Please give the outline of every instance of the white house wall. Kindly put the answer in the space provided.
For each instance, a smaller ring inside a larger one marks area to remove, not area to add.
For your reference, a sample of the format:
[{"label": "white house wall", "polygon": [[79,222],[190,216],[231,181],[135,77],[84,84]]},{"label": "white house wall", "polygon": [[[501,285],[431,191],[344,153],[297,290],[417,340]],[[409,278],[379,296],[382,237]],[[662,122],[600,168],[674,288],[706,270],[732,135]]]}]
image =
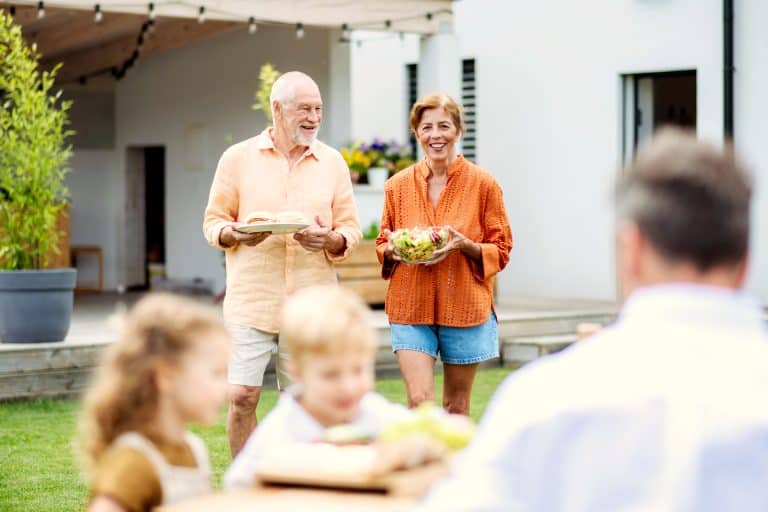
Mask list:
[{"label": "white house wall", "polygon": [[[455,29],[459,45],[455,68],[458,75],[462,58],[476,58],[478,163],[495,174],[503,188],[516,243],[508,268],[499,278],[501,295],[615,299],[614,241],[611,193],[621,159],[621,75],[678,70],[697,70],[697,131],[700,136],[721,144],[723,136],[722,0],[598,0],[588,3],[563,0],[551,2],[511,2],[500,0],[473,0],[454,3]],[[764,143],[768,122],[768,98],[764,92],[768,83],[768,33],[764,28],[768,5],[758,0],[736,0],[736,28],[735,130],[737,144],[758,173],[752,269],[748,286],[768,302],[768,270],[762,264],[768,256],[768,177],[768,145]],[[363,73],[355,65],[352,80],[378,81],[368,66]],[[397,109],[401,98],[396,98],[380,101],[380,110]],[[353,55],[361,61],[367,61],[366,46]],[[389,52],[397,53],[394,42]],[[380,47],[375,54],[387,54]]]},{"label": "white house wall", "polygon": [[[117,85],[117,158],[119,162],[118,183],[124,183],[126,147],[161,145],[166,148],[166,270],[169,277],[186,279],[197,277],[213,280],[216,292],[223,287],[224,275],[220,253],[206,244],[201,231],[202,217],[217,162],[224,149],[232,143],[255,135],[265,127],[265,119],[261,113],[252,111],[260,66],[269,60],[281,71],[299,69],[313,76],[326,96],[326,112],[333,110],[328,93],[331,86],[328,35],[327,30],[307,30],[304,40],[296,40],[292,29],[261,27],[256,35],[250,37],[245,30],[222,35],[176,50],[154,55],[144,60]],[[122,231],[118,234],[117,253],[124,254]],[[124,189],[119,187],[118,202]],[[118,259],[118,269],[125,264]]]},{"label": "white house wall", "polygon": [[352,73],[351,81],[352,125],[351,134],[355,139],[369,141],[376,137],[388,140],[395,139],[402,143],[406,141],[408,133],[407,120],[407,88],[404,63],[417,62],[419,58],[419,37],[414,35],[406,35],[401,39],[397,33],[389,33],[360,31],[354,33],[355,40],[361,41],[360,45],[353,43],[350,47]]},{"label": "white house wall", "polygon": [[768,34],[764,26],[768,20],[768,3],[761,0],[736,0],[735,5],[736,14],[735,23],[735,111],[735,139],[737,146],[754,172],[757,186],[753,212],[753,245],[751,269],[748,287],[759,295],[764,303],[768,303],[768,222],[768,145],[766,141],[768,125]]},{"label": "white house wall", "polygon": [[[121,227],[121,213],[122,201],[116,200],[118,164],[113,150],[76,150],[69,164],[72,171],[67,178],[67,185],[70,191],[71,203],[70,208],[70,242],[71,246],[88,245],[101,246],[104,252],[104,286],[108,289],[114,289],[118,283],[117,254],[117,233]],[[83,272],[93,276],[96,271],[89,259],[89,269],[83,268]]]}]

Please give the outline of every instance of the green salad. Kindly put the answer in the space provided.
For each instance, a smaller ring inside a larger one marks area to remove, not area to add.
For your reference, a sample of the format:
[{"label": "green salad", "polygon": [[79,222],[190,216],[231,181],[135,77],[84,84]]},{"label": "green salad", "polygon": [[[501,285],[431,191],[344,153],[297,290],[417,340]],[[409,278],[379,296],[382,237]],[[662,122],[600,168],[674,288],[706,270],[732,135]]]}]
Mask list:
[{"label": "green salad", "polygon": [[393,245],[394,251],[404,262],[411,263],[425,263],[431,260],[435,250],[442,248],[446,245],[448,238],[448,233],[446,229],[439,227],[431,227],[427,228],[410,228],[397,230],[390,235],[390,240]]}]

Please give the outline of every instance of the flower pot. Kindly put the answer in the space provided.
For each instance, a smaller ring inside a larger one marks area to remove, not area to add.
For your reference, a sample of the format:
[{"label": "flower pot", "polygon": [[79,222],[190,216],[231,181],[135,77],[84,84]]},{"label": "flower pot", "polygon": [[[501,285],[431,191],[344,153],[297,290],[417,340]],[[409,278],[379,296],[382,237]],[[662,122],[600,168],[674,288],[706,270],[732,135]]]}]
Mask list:
[{"label": "flower pot", "polygon": [[389,176],[389,172],[387,168],[380,167],[369,168],[367,173],[369,185],[375,188],[383,188],[385,182]]},{"label": "flower pot", "polygon": [[73,305],[73,291],[76,280],[76,269],[61,269],[0,271],[0,341],[11,343],[27,343],[54,342],[64,340],[69,330]]}]

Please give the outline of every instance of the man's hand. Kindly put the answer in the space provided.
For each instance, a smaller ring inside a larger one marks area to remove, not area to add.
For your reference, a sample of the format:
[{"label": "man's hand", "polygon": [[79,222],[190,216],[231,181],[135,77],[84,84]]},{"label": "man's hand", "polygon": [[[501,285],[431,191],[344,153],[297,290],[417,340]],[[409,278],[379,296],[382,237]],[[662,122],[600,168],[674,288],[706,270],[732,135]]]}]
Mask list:
[{"label": "man's hand", "polygon": [[319,216],[315,216],[315,221],[318,226],[311,226],[294,234],[294,239],[305,249],[312,252],[316,252],[325,250],[333,254],[338,254],[344,251],[346,244],[346,239],[340,234],[334,231],[329,227],[324,225]]},{"label": "man's hand", "polygon": [[219,238],[219,240],[222,246],[229,248],[239,244],[243,244],[250,247],[258,245],[271,235],[271,232],[250,233],[250,234],[237,231],[233,226],[227,226],[222,229]]}]

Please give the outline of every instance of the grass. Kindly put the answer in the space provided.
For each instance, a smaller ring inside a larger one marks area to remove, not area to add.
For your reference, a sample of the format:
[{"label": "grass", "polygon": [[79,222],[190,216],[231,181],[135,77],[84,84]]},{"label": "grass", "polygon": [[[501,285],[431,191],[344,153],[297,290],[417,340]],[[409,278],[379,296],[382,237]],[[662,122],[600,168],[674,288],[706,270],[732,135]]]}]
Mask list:
[{"label": "grass", "polygon": [[[75,425],[78,404],[75,399],[62,400],[40,400],[0,404],[0,511],[82,511],[86,502],[87,490],[78,473],[70,447]],[[192,428],[207,442],[214,470],[215,484],[219,489],[222,474],[230,462],[223,415],[221,421],[216,426]],[[481,416],[491,395],[510,370],[499,368],[480,370],[474,384],[472,417],[476,420]],[[376,382],[376,390],[394,402],[405,403],[405,391],[402,379],[387,379]],[[257,415],[262,418],[275,404],[277,397],[276,390],[264,390]],[[442,374],[436,377],[436,389],[442,389]]]}]

